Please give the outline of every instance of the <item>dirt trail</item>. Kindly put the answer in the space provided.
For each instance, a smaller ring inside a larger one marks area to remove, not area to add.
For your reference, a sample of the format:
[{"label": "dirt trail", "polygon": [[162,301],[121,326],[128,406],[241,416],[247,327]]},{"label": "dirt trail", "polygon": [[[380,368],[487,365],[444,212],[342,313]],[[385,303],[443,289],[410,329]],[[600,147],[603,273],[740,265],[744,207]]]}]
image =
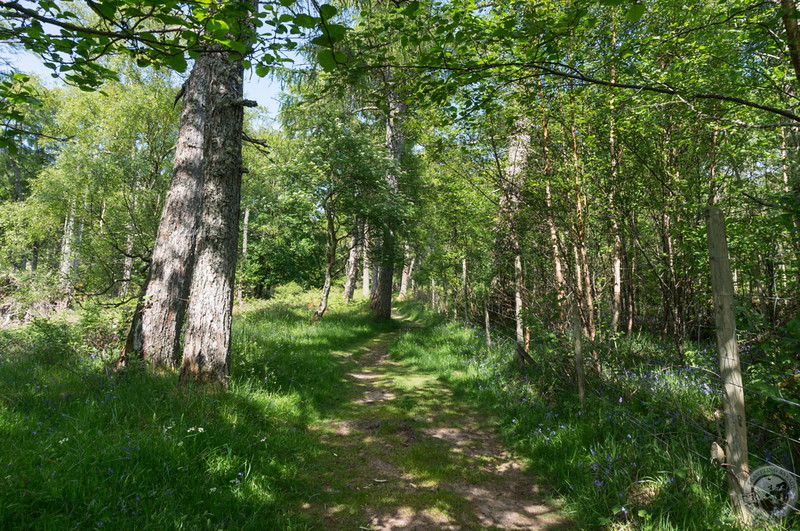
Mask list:
[{"label": "dirt trail", "polygon": [[325,529],[572,529],[576,526],[541,495],[535,478],[523,471],[522,463],[505,451],[484,420],[453,397],[450,391],[433,377],[419,373],[390,359],[387,348],[401,331],[381,334],[358,352],[340,354],[356,362],[357,368],[348,375],[353,381],[354,390],[351,401],[336,409],[331,419],[318,426],[329,455],[321,457],[320,468],[314,472],[321,488],[321,495],[303,508],[323,520]]}]

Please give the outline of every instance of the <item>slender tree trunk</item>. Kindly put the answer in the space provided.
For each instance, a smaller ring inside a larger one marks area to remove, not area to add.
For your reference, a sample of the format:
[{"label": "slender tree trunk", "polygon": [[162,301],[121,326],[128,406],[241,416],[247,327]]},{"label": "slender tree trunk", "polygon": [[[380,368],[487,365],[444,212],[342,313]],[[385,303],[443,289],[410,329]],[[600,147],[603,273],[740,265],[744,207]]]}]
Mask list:
[{"label": "slender tree trunk", "polygon": [[59,271],[59,288],[61,292],[68,296],[71,294],[73,286],[73,266],[76,220],[76,208],[73,200],[70,204],[70,209],[65,219],[61,247],[61,253]]},{"label": "slender tree trunk", "polygon": [[127,296],[130,290],[131,280],[133,269],[133,253],[134,241],[133,228],[129,223],[128,228],[128,232],[126,236],[125,249],[126,254],[123,261],[122,281],[120,290],[120,294],[124,297]]},{"label": "slender tree trunk", "polygon": [[358,219],[350,235],[348,257],[345,268],[346,278],[343,291],[345,303],[349,304],[352,300],[354,294],[357,277],[357,272],[358,258],[360,250],[360,230],[361,224]]},{"label": "slender tree trunk", "polygon": [[723,397],[726,440],[726,466],[731,500],[735,511],[742,516],[745,521],[749,521],[749,514],[744,498],[747,488],[747,480],[749,475],[747,431],[743,383],[742,379],[736,333],[734,288],[731,275],[726,238],[724,218],[719,208],[710,206],[706,210],[707,234],[710,259],[716,332],[720,374],[724,380]]},{"label": "slender tree trunk", "polygon": [[469,307],[468,284],[467,257],[462,257],[462,282],[464,309],[464,321],[469,323]]},{"label": "slender tree trunk", "polygon": [[488,296],[484,296],[483,301],[484,327],[485,335],[485,339],[487,348],[491,347],[492,343],[491,334],[491,322],[489,310],[488,305]]},{"label": "slender tree trunk", "polygon": [[583,338],[583,331],[579,305],[578,306],[577,300],[573,306],[573,320],[574,358],[576,373],[576,383],[578,390],[579,401],[582,408],[585,407],[585,380],[582,342]]},{"label": "slender tree trunk", "polygon": [[369,246],[370,240],[369,227],[366,220],[363,227],[361,246],[362,266],[362,294],[365,299],[369,299],[371,295],[370,276],[371,266],[369,256]]},{"label": "slender tree trunk", "polygon": [[632,334],[634,328],[636,312],[635,296],[636,292],[634,283],[636,272],[636,263],[635,256],[630,252],[622,256],[625,261],[626,284],[627,290],[625,294],[626,304],[626,325],[625,329],[627,335]]},{"label": "slender tree trunk", "polygon": [[[245,209],[243,218],[242,231],[241,262],[242,268],[247,264],[249,237],[249,219],[251,210],[249,204]],[[238,281],[237,292],[237,300],[240,305],[243,301],[243,280],[241,277]]]},{"label": "slender tree trunk", "polygon": [[25,197],[24,190],[22,175],[19,165],[13,159],[9,159],[9,164],[11,167],[13,176],[14,200],[17,201],[24,201]]},{"label": "slender tree trunk", "polygon": [[798,12],[794,0],[781,0],[781,13],[787,38],[787,44],[790,54],[790,61],[794,71],[796,80],[800,85],[800,31],[798,28]]},{"label": "slender tree trunk", "polygon": [[312,323],[318,322],[324,314],[327,308],[329,296],[332,284],[333,271],[336,263],[337,238],[335,221],[333,208],[331,204],[332,198],[328,197],[324,202],[324,209],[327,223],[326,238],[326,254],[325,275],[320,302],[311,319]]},{"label": "slender tree trunk", "polygon": [[34,241],[32,246],[31,255],[31,259],[28,263],[28,270],[31,272],[36,272],[38,265],[39,252],[40,246],[40,242]]},{"label": "slender tree trunk", "polygon": [[124,364],[131,358],[142,358],[155,365],[176,366],[179,358],[180,335],[185,313],[194,261],[194,246],[201,208],[204,158],[203,153],[207,93],[209,89],[209,55],[203,54],[197,59],[185,86],[171,184],[162,212],[147,277],[140,302],[134,314],[130,330],[119,363]]},{"label": "slender tree trunk", "polygon": [[[614,190],[619,179],[619,165],[620,155],[617,144],[616,137],[615,106],[615,94],[613,90],[610,97],[609,128],[609,141],[610,173],[611,181],[608,196],[613,242],[612,271],[611,320],[611,335],[615,342],[619,326],[622,303],[622,270],[621,270],[623,246],[620,227],[616,217],[615,205],[616,201]],[[612,21],[612,50],[616,50],[617,37],[616,22],[615,17]],[[611,83],[616,81],[616,63],[612,63],[611,72]]]},{"label": "slender tree trunk", "polygon": [[236,55],[216,48],[209,56],[210,67],[207,132],[204,144],[206,156],[203,183],[201,224],[196,243],[195,266],[192,278],[180,378],[181,382],[194,381],[200,383],[212,382],[227,387],[229,379],[232,311],[235,269],[238,251],[237,247],[242,167],[243,93],[243,69],[241,59],[236,59]]},{"label": "slender tree trunk", "polygon": [[[553,263],[554,278],[556,289],[558,312],[558,321],[557,328],[562,329],[566,326],[567,313],[565,308],[566,300],[566,285],[563,270],[558,233],[553,213],[552,192],[551,188],[552,168],[549,135],[549,127],[546,109],[542,108],[542,131],[543,171],[545,182],[545,195],[546,217]],[[538,80],[541,101],[546,102],[541,76]]]},{"label": "slender tree trunk", "polygon": [[407,241],[404,245],[404,262],[401,279],[400,291],[397,297],[402,300],[406,297],[411,276],[413,272],[415,258],[411,255],[411,247]]},{"label": "slender tree trunk", "polygon": [[576,259],[580,272],[577,290],[581,294],[580,301],[583,309],[585,333],[591,341],[594,341],[596,332],[594,317],[594,307],[592,283],[588,261],[586,246],[587,235],[583,191],[576,130],[573,107],[573,114],[569,132],[571,137],[573,170],[574,174],[575,206]]}]

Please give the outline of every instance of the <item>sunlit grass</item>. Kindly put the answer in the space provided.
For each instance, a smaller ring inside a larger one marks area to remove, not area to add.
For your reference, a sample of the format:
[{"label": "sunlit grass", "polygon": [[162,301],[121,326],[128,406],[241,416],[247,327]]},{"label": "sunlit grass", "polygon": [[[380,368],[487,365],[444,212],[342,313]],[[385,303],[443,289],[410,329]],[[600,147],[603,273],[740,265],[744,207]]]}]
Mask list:
[{"label": "sunlit grass", "polygon": [[69,529],[73,528],[108,529],[293,529],[319,526],[301,507],[317,490],[303,472],[320,451],[320,439],[307,428],[348,391],[343,379],[348,365],[330,354],[332,350],[354,347],[380,330],[359,307],[335,304],[329,316],[316,326],[308,326],[310,295],[298,295],[279,302],[254,304],[237,314],[234,326],[234,356],[231,387],[228,393],[177,386],[174,372],[155,373],[135,368],[119,374],[110,369],[117,354],[112,343],[104,351],[83,342],[85,331],[70,323],[41,322],[0,335],[0,509],[0,528]]},{"label": "sunlit grass", "polygon": [[604,380],[591,377],[586,408],[581,408],[571,378],[571,353],[551,343],[534,344],[533,355],[544,363],[523,376],[515,369],[512,344],[502,343],[488,350],[480,333],[458,323],[446,322],[439,316],[425,313],[415,302],[401,303],[401,311],[426,322],[426,327],[409,330],[398,342],[393,351],[398,361],[436,374],[457,394],[493,416],[502,435],[526,460],[531,471],[552,487],[582,528],[647,529],[727,529],[736,528],[728,506],[725,473],[711,465],[706,457],[711,439],[687,421],[714,428],[706,422],[715,405],[715,395],[690,374],[668,370],[641,370],[607,376]]}]

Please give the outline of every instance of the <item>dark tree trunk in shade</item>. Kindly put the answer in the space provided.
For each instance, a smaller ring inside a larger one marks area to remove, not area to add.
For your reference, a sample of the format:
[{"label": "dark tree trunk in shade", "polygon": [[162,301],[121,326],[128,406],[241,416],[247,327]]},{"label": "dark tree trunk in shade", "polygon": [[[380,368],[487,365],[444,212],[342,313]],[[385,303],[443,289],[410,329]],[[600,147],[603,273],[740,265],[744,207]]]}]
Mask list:
[{"label": "dark tree trunk in shade", "polygon": [[202,191],[202,207],[201,221],[196,243],[194,271],[192,277],[180,377],[180,382],[217,383],[227,387],[229,378],[232,310],[234,291],[234,276],[238,250],[238,224],[239,220],[242,165],[241,151],[243,122],[243,70],[241,60],[232,58],[229,52],[217,49],[208,54],[209,68],[207,119],[205,146],[206,157]]},{"label": "dark tree trunk in shade", "polygon": [[152,254],[151,261],[141,300],[134,314],[131,326],[120,360],[122,365],[132,358],[144,359],[155,365],[177,365],[179,357],[179,344],[192,270],[195,237],[200,213],[203,172],[203,149],[205,121],[205,105],[208,86],[209,65],[207,55],[202,55],[196,60],[191,74],[184,87],[183,102],[171,184],[162,213]]}]

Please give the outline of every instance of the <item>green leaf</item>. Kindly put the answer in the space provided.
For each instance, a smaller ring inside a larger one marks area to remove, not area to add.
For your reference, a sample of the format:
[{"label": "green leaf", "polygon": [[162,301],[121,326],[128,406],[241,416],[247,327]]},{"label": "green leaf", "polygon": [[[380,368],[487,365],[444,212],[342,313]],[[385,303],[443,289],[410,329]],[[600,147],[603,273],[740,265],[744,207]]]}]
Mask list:
[{"label": "green leaf", "polygon": [[413,0],[402,12],[404,16],[413,16],[419,9],[420,4],[418,0]]},{"label": "green leaf", "polygon": [[632,22],[638,22],[642,17],[645,11],[645,6],[642,4],[635,4],[629,8],[625,15],[628,20]]},{"label": "green leaf", "polygon": [[348,29],[346,26],[338,24],[328,24],[326,27],[327,33],[332,42],[337,42],[341,41],[344,37]]},{"label": "green leaf", "polygon": [[89,5],[94,8],[99,15],[104,18],[108,20],[113,20],[116,12],[116,4],[113,2],[102,2],[100,3],[90,3]]},{"label": "green leaf", "polygon": [[228,45],[231,49],[243,55],[247,53],[247,46],[243,43],[239,41],[229,41]]},{"label": "green leaf", "polygon": [[323,48],[317,55],[317,59],[320,65],[324,71],[333,71],[336,67],[336,62],[332,50],[328,48]]},{"label": "green leaf", "polygon": [[322,18],[328,20],[334,17],[338,12],[337,8],[329,4],[325,4],[319,7],[319,11]]},{"label": "green leaf", "polygon": [[166,61],[168,65],[174,70],[181,73],[185,71],[187,67],[187,63],[185,58],[182,53],[181,54],[177,54],[167,58]]},{"label": "green leaf", "polygon": [[315,28],[319,20],[319,19],[303,13],[302,13],[295,16],[294,21],[298,26],[308,28]]},{"label": "green leaf", "polygon": [[216,36],[221,37],[227,34],[230,28],[228,24],[224,20],[214,19],[209,22],[207,27],[209,31],[215,34]]}]

